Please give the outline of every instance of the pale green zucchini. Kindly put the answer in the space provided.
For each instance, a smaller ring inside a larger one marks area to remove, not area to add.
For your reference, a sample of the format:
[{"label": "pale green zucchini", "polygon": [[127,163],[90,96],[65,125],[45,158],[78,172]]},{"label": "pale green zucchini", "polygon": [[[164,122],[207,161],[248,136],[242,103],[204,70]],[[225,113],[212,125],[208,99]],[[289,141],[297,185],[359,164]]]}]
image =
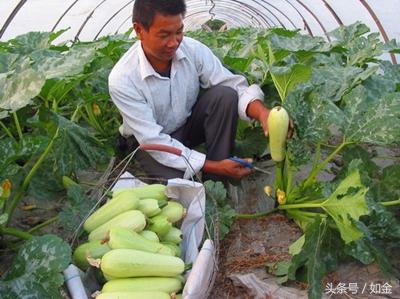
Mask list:
[{"label": "pale green zucchini", "polygon": [[87,260],[87,256],[95,259],[100,258],[107,252],[111,250],[111,248],[106,244],[102,244],[100,240],[95,240],[95,241],[84,243],[77,247],[74,252],[72,258],[74,264],[80,268],[80,269],[85,270],[90,266]]},{"label": "pale green zucchini", "polygon": [[169,242],[174,243],[179,245],[182,240],[182,231],[179,229],[175,227],[171,227],[169,231],[164,235],[162,236],[161,241],[162,242]]},{"label": "pale green zucchini", "polygon": [[116,216],[128,210],[136,209],[139,205],[139,198],[135,194],[121,193],[121,194],[113,198],[94,212],[95,213],[91,214],[85,222],[83,226],[85,230],[90,233],[98,227],[110,220]]},{"label": "pale green zucchini", "polygon": [[98,299],[171,299],[170,295],[164,292],[151,291],[137,292],[126,292],[122,291],[120,292],[116,292],[102,293],[95,298]]},{"label": "pale green zucchini", "polygon": [[112,280],[104,284],[104,285],[101,291],[104,293],[108,292],[127,291],[158,291],[165,292],[169,294],[179,292],[182,288],[182,281],[175,277],[140,277],[136,278],[124,278]]},{"label": "pale green zucchini", "polygon": [[178,257],[180,257],[181,253],[181,249],[180,248],[177,244],[170,242],[161,242],[162,245],[163,243],[163,245],[168,247],[172,250],[174,251],[174,255]]},{"label": "pale green zucchini", "polygon": [[150,198],[147,198],[139,200],[138,210],[142,211],[147,217],[151,217],[156,215],[160,213],[161,212],[161,208],[165,207],[168,203],[167,201],[161,200],[163,201],[159,201],[156,199]]},{"label": "pale green zucchini", "polygon": [[165,277],[172,277],[183,273],[185,265],[181,259],[173,256],[164,255],[152,253],[131,249],[114,249],[103,255],[100,265],[102,271],[105,275],[117,278],[140,277],[148,276]]},{"label": "pale green zucchini", "polygon": [[166,186],[161,184],[148,184],[150,185],[138,186],[140,187],[121,188],[116,190],[112,192],[112,197],[116,196],[120,193],[121,193],[125,192],[134,194],[140,198],[140,199],[149,198],[153,198],[159,200],[168,200],[168,198],[165,193]]},{"label": "pale green zucchini", "polygon": [[144,230],[138,233],[147,239],[151,241],[158,242],[160,242],[158,235],[154,232],[149,230]]},{"label": "pale green zucchini", "polygon": [[186,209],[179,203],[174,201],[169,201],[166,207],[162,208],[160,215],[166,216],[168,220],[172,223],[178,222],[180,220],[184,217],[186,213]]},{"label": "pale green zucchini", "polygon": [[89,241],[98,240],[102,240],[106,235],[109,230],[114,227],[125,227],[137,232],[142,231],[146,225],[146,221],[145,217],[143,213],[137,210],[131,210],[118,215],[94,230],[90,233],[88,237]]},{"label": "pale green zucchini", "polygon": [[276,162],[280,162],[284,160],[286,152],[286,141],[288,132],[289,124],[289,116],[286,110],[280,106],[272,108],[269,114],[267,122],[268,126],[269,134],[269,144],[272,160]]},{"label": "pale green zucchini", "polygon": [[152,231],[156,233],[160,238],[168,233],[172,226],[172,223],[168,220],[166,216],[162,215],[157,215],[148,219],[148,225],[147,229]]},{"label": "pale green zucchini", "polygon": [[113,249],[123,249],[121,248],[130,249],[135,249],[155,253],[174,256],[175,254],[174,250],[158,242],[151,241],[142,236],[134,231],[126,228],[120,227],[114,227],[109,230],[108,237],[108,245]]}]

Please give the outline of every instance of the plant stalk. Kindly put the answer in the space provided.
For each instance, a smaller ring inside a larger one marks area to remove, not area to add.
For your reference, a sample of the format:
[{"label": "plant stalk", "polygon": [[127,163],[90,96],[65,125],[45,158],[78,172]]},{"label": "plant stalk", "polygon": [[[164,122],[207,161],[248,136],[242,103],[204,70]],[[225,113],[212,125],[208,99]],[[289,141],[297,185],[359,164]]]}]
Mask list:
[{"label": "plant stalk", "polygon": [[321,170],[325,168],[326,166],[335,156],[337,154],[347,145],[351,143],[343,141],[324,161],[320,163],[314,168],[313,168],[308,177],[305,181],[303,186],[306,188],[310,186],[314,182],[315,178]]},{"label": "plant stalk", "polygon": [[384,202],[379,202],[384,206],[393,206],[400,205],[400,199],[397,200]]},{"label": "plant stalk", "polygon": [[268,215],[274,213],[278,211],[278,208],[275,208],[271,210],[270,211],[257,213],[249,214],[238,214],[240,213],[235,214],[235,217],[239,219],[252,219]]},{"label": "plant stalk", "polygon": [[10,130],[5,126],[3,122],[0,121],[0,125],[4,130],[8,136],[16,142],[17,142],[17,141],[13,135],[12,134]]},{"label": "plant stalk", "polygon": [[12,217],[13,212],[15,211],[16,207],[21,199],[31,180],[33,176],[39,168],[48,154],[52,148],[54,141],[57,137],[58,136],[59,128],[57,128],[56,132],[51,140],[45,150],[36,162],[25,178],[22,184],[17,191],[11,202],[11,204],[7,206],[6,213],[7,213],[9,217],[7,223],[7,225],[10,221]]},{"label": "plant stalk", "polygon": [[28,233],[32,233],[37,231],[43,228],[44,227],[45,227],[58,220],[59,218],[59,216],[58,215],[48,219],[42,223],[28,230]]},{"label": "plant stalk", "polygon": [[22,129],[21,128],[18,117],[16,112],[13,112],[12,114],[13,116],[17,131],[20,141],[21,140],[23,139]]},{"label": "plant stalk", "polygon": [[291,209],[308,208],[321,208],[321,203],[300,203],[298,204],[288,204],[280,205],[278,208],[282,210]]},{"label": "plant stalk", "polygon": [[0,227],[0,233],[2,234],[11,235],[16,237],[20,239],[27,240],[31,239],[33,236],[29,233],[15,228],[7,227]]}]

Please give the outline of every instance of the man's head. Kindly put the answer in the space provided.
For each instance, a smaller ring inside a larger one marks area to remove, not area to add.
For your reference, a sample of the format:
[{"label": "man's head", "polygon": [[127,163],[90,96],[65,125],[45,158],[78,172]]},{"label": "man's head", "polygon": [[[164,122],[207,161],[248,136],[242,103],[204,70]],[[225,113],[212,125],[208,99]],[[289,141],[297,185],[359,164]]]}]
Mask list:
[{"label": "man's head", "polygon": [[161,70],[167,66],[175,54],[183,38],[183,19],[186,9],[184,0],[136,0],[134,5],[133,14],[133,25],[136,32],[137,36],[141,41],[143,49],[148,59],[155,69]]},{"label": "man's head", "polygon": [[156,14],[160,14],[166,16],[182,15],[184,17],[186,10],[185,0],[136,0],[134,4],[132,19],[132,23],[140,23],[144,29],[148,31],[153,22],[153,20]]}]

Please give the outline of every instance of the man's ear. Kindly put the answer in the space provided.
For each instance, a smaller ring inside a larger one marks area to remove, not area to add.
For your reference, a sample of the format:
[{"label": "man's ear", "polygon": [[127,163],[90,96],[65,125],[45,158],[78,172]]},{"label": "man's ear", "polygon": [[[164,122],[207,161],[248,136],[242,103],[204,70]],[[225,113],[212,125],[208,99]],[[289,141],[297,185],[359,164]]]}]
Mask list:
[{"label": "man's ear", "polygon": [[142,40],[142,34],[144,30],[143,26],[141,26],[143,25],[137,22],[134,22],[133,25],[133,27],[136,33],[137,38],[140,40]]}]

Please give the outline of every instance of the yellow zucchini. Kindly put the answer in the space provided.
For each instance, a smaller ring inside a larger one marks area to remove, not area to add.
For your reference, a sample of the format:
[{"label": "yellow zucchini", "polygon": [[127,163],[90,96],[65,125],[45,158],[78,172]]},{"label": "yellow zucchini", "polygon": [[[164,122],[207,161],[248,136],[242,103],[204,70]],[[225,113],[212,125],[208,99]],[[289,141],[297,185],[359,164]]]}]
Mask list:
[{"label": "yellow zucchini", "polygon": [[174,243],[179,245],[182,240],[182,231],[179,229],[175,227],[171,227],[167,234],[163,235],[161,239],[161,242],[169,242]]},{"label": "yellow zucchini", "polygon": [[142,231],[146,225],[146,221],[145,217],[143,213],[137,210],[131,210],[124,213],[120,214],[115,217],[94,230],[90,233],[88,237],[89,241],[98,240],[102,240],[106,235],[109,230],[114,227],[125,227],[137,232]]},{"label": "yellow zucchini", "polygon": [[102,256],[100,266],[102,271],[105,275],[117,278],[140,277],[148,276],[165,277],[172,277],[183,273],[185,265],[181,259],[177,257],[146,252],[133,249],[113,249]]},{"label": "yellow zucchini", "polygon": [[154,232],[149,230],[144,230],[138,233],[147,239],[151,241],[158,242],[160,242],[158,235]]},{"label": "yellow zucchini", "polygon": [[149,224],[147,229],[148,229],[156,233],[160,238],[168,233],[172,226],[172,223],[168,221],[167,217],[163,215],[156,215],[156,216],[149,218],[148,221]]},{"label": "yellow zucchini", "polygon": [[156,199],[150,198],[146,198],[144,199],[140,199],[139,201],[138,210],[142,211],[147,217],[151,217],[156,215],[160,213],[162,208],[168,204],[168,202],[166,201],[159,201]]}]

